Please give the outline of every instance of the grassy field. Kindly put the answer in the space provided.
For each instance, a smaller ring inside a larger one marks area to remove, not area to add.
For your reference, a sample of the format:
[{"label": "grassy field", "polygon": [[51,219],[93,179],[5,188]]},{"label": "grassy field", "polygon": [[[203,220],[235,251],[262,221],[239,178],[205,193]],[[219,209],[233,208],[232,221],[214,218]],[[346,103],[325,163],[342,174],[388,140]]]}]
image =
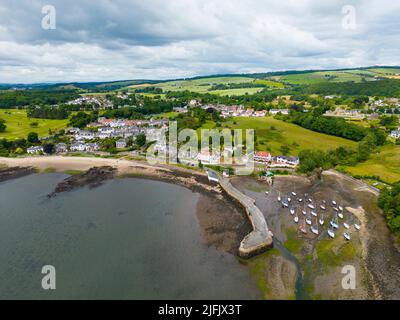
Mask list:
[{"label": "grassy field", "polygon": [[209,78],[205,78],[189,80],[184,80],[170,81],[157,84],[153,84],[133,85],[126,88],[129,90],[134,90],[141,87],[152,86],[160,88],[165,92],[170,91],[183,91],[187,90],[192,92],[201,93],[207,93],[219,95],[227,95],[231,96],[236,95],[253,94],[262,90],[262,87],[257,88],[253,87],[222,90],[216,90],[208,91],[213,85],[224,84],[235,84],[252,83],[263,84],[267,88],[277,89],[275,88],[284,88],[283,84],[275,81],[258,79],[247,77],[211,77]]},{"label": "grassy field", "polygon": [[[37,132],[39,135],[41,137],[49,135],[49,129],[53,130],[53,131],[61,129],[67,126],[69,119],[63,120],[33,119],[29,119],[27,116],[26,110],[6,109],[0,109],[0,118],[6,121],[7,128],[6,132],[0,133],[0,138],[14,139],[17,138],[25,138],[29,132]],[[29,125],[33,122],[38,122],[38,127],[32,127]]]},{"label": "grassy field", "polygon": [[[356,143],[352,141],[328,135],[317,133],[283,121],[277,120],[272,117],[256,118],[238,117],[230,120],[222,125],[221,129],[225,127],[236,129],[255,129],[256,133],[256,149],[260,151],[269,151],[276,155],[281,153],[280,147],[285,146],[290,147],[290,155],[297,155],[302,149],[316,149],[325,150],[334,149],[340,146],[346,146],[355,147]],[[208,121],[203,127],[208,129],[216,125]]]},{"label": "grassy field", "polygon": [[400,181],[400,146],[389,145],[383,147],[380,153],[374,154],[372,156],[367,162],[361,163],[354,167],[346,167],[346,172],[347,171],[353,175],[368,176],[379,176],[381,180],[390,184],[395,182]]}]

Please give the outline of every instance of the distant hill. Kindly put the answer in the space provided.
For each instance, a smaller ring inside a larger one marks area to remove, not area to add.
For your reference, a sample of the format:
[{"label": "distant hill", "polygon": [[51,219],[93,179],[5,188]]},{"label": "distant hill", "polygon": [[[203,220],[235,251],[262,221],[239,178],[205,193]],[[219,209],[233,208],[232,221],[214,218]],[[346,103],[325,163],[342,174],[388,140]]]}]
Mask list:
[{"label": "distant hill", "polygon": [[[126,80],[103,82],[88,82],[54,83],[18,84],[0,84],[0,90],[30,90],[34,89],[45,90],[60,90],[60,89],[84,91],[89,92],[104,92],[122,89],[127,90],[134,90],[141,85],[148,85],[160,87],[165,91],[180,91],[187,90],[202,93],[208,92],[212,93],[233,95],[237,94],[254,93],[262,90],[260,84],[264,83],[266,88],[276,89],[289,86],[304,85],[310,85],[322,83],[334,83],[351,82],[358,83],[383,79],[400,79],[400,66],[371,66],[373,67],[350,68],[326,70],[294,70],[245,74],[223,74],[166,80],[148,80],[144,79],[134,80]],[[212,86],[223,88],[223,90],[210,90]],[[262,82],[256,80],[267,80]]]}]

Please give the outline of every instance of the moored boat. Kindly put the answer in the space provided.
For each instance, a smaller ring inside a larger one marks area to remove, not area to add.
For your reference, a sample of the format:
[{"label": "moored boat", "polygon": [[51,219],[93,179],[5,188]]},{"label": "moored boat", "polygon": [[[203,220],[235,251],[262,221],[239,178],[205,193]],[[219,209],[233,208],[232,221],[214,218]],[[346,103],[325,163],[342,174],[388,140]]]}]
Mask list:
[{"label": "moored boat", "polygon": [[346,229],[349,229],[351,227],[346,223],[343,224]]},{"label": "moored boat", "polygon": [[311,211],[312,216],[317,217],[317,213],[315,211]]},{"label": "moored boat", "polygon": [[331,238],[335,238],[335,234],[332,229],[329,228],[327,232],[328,232],[328,234]]},{"label": "moored boat", "polygon": [[361,226],[357,224],[354,224],[354,226],[356,230],[360,230],[361,228]]},{"label": "moored boat", "polygon": [[351,237],[349,233],[345,232],[343,235],[346,240],[350,241],[351,239]]}]

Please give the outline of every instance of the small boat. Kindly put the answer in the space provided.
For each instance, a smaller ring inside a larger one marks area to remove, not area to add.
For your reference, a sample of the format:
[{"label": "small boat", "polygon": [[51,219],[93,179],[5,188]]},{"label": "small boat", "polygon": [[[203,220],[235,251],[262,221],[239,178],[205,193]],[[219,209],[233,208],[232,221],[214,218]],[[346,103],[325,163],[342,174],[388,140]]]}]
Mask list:
[{"label": "small boat", "polygon": [[294,222],[297,223],[299,222],[299,217],[296,215],[294,218]]},{"label": "small boat", "polygon": [[289,196],[287,200],[290,204],[291,201],[291,198]]},{"label": "small boat", "polygon": [[312,225],[312,221],[310,219],[306,218],[306,220],[305,220],[308,225]]},{"label": "small boat", "polygon": [[312,216],[317,217],[317,213],[315,211],[311,211]]},{"label": "small boat", "polygon": [[319,223],[322,227],[324,224],[324,216],[322,215],[319,220]]},{"label": "small boat", "polygon": [[360,230],[361,228],[361,226],[357,224],[354,224],[354,226],[356,230]]},{"label": "small boat", "polygon": [[326,210],[326,207],[322,205],[320,205],[320,207],[322,210]]},{"label": "small boat", "polygon": [[299,197],[298,201],[301,202],[304,200],[300,198]]},{"label": "small boat", "polygon": [[333,200],[332,199],[332,204],[336,206],[337,204],[337,202]]},{"label": "small boat", "polygon": [[311,209],[315,209],[315,208],[312,204],[308,204],[308,207]]},{"label": "small boat", "polygon": [[342,213],[338,213],[338,217],[341,219],[345,218],[344,217]]},{"label": "small boat", "polygon": [[343,224],[346,229],[349,229],[351,227],[346,223]]},{"label": "small boat", "polygon": [[289,207],[289,204],[285,202],[282,202],[282,207],[287,208]]},{"label": "small boat", "polygon": [[339,210],[342,211],[343,211],[343,207],[342,206],[338,206]]},{"label": "small boat", "polygon": [[351,239],[351,237],[349,233],[345,232],[343,235],[346,240],[350,241]]},{"label": "small boat", "polygon": [[290,212],[292,216],[293,215],[295,214],[295,209],[294,208],[290,208]]},{"label": "small boat", "polygon": [[332,238],[335,238],[335,234],[332,229],[328,229],[328,231],[327,231],[329,236]]},{"label": "small boat", "polygon": [[277,197],[278,202],[281,202],[281,196],[279,191],[278,199]]},{"label": "small boat", "polygon": [[269,195],[269,192],[267,191],[264,192],[266,193],[264,194]]},{"label": "small boat", "polygon": [[316,234],[317,236],[319,234],[318,227],[319,226],[312,226],[311,229],[312,233]]},{"label": "small boat", "polygon": [[297,193],[293,192],[292,193],[293,196],[297,196]]},{"label": "small boat", "polygon": [[311,198],[308,199],[308,200],[311,204],[313,202]]},{"label": "small boat", "polygon": [[334,207],[333,206],[333,210],[337,212],[339,211],[338,208]]},{"label": "small boat", "polygon": [[306,227],[305,222],[304,220],[300,227],[300,231],[304,234],[307,234],[307,230]]},{"label": "small boat", "polygon": [[332,220],[330,223],[331,227],[335,228],[333,229],[338,229],[339,227],[339,225],[335,222],[337,221]]}]

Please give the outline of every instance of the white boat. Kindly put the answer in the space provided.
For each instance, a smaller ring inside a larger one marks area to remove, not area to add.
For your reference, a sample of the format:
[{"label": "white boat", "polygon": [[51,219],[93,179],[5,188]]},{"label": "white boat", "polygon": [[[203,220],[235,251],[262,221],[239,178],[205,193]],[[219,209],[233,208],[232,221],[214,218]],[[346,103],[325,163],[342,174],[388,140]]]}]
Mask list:
[{"label": "white boat", "polygon": [[293,192],[292,193],[293,196],[297,196],[297,193]]},{"label": "white boat", "polygon": [[319,234],[318,227],[312,226],[311,229],[312,233],[316,234],[317,236]]},{"label": "white boat", "polygon": [[338,217],[341,219],[345,218],[344,217],[342,213],[338,213]]},{"label": "white boat", "polygon": [[334,230],[328,229],[328,231],[327,231],[329,236],[332,238],[335,238],[335,233],[332,231]]},{"label": "white boat", "polygon": [[312,216],[317,217],[317,213],[313,211],[311,211]]},{"label": "white boat", "polygon": [[349,233],[345,232],[343,235],[346,240],[350,241],[351,239],[351,237]]},{"label": "white boat", "polygon": [[312,221],[310,219],[306,218],[306,222],[308,225],[312,225]]},{"label": "white boat", "polygon": [[307,234],[307,231],[306,226],[304,220],[300,227],[300,231],[304,234]]},{"label": "white boat", "polygon": [[290,207],[289,206],[288,203],[284,202],[282,202],[282,206],[286,208]]},{"label": "white boat", "polygon": [[333,219],[330,223],[330,224],[334,229],[338,229],[339,227],[339,226]]},{"label": "white boat", "polygon": [[311,198],[308,199],[308,200],[311,204],[313,202]]},{"label": "white boat", "polygon": [[320,207],[322,210],[326,210],[326,207],[322,205],[320,205]]},{"label": "white boat", "polygon": [[343,207],[341,206],[338,207],[340,211],[343,211]]},{"label": "white boat", "polygon": [[302,210],[302,214],[305,215],[308,213],[304,210]]},{"label": "white boat", "polygon": [[299,197],[298,201],[301,202],[304,200],[300,198]]},{"label": "white boat", "polygon": [[308,207],[311,209],[315,209],[315,208],[312,204],[308,204]]},{"label": "white boat", "polygon": [[360,230],[361,228],[361,226],[357,224],[354,224],[354,226],[356,230]]},{"label": "white boat", "polygon": [[319,220],[319,223],[322,227],[324,224],[324,216],[322,215]]},{"label": "white boat", "polygon": [[289,196],[287,200],[290,204],[291,201],[291,198]]},{"label": "white boat", "polygon": [[297,223],[299,222],[299,217],[296,215],[294,218],[294,222]]},{"label": "white boat", "polygon": [[264,192],[266,193],[264,194],[269,195],[269,192],[267,191]]},{"label": "white boat", "polygon": [[336,206],[337,204],[337,202],[333,200],[332,199],[332,204]]},{"label": "white boat", "polygon": [[290,208],[290,212],[292,216],[293,215],[295,214],[295,209],[294,208]]},{"label": "white boat", "polygon": [[281,200],[280,191],[277,199],[279,203],[280,201],[281,203]]},{"label": "white boat", "polygon": [[337,212],[339,211],[338,208],[334,207],[333,206],[333,210]]},{"label": "white boat", "polygon": [[349,229],[351,227],[346,223],[343,224],[346,229]]}]

